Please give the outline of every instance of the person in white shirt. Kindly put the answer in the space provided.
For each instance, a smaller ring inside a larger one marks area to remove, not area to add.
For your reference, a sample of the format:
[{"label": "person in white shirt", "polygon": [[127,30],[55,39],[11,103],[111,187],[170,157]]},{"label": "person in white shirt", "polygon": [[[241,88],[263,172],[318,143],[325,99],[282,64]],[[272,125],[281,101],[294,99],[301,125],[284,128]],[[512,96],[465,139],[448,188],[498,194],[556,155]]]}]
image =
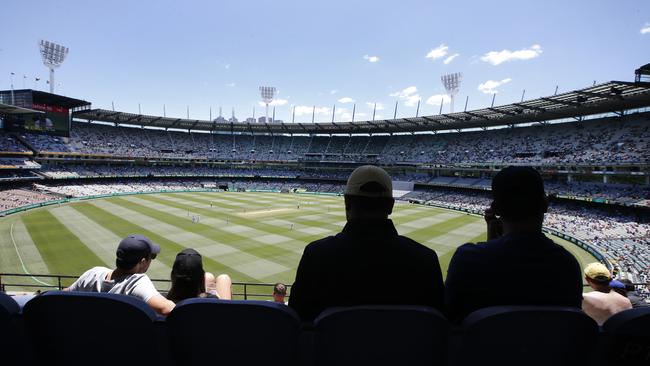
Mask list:
[{"label": "person in white shirt", "polygon": [[130,235],[121,241],[116,252],[116,268],[112,270],[105,267],[95,267],[85,272],[69,287],[63,291],[98,292],[120,294],[136,297],[147,303],[153,310],[162,315],[167,315],[174,308],[175,304],[164,297],[157,291],[152,282],[145,273],[148,269],[152,261],[160,251],[160,246],[154,243],[144,235]]},{"label": "person in white shirt", "polygon": [[588,264],[584,271],[586,281],[594,291],[583,294],[582,308],[585,313],[591,317],[601,326],[608,318],[617,313],[632,308],[630,300],[614,291],[610,287],[610,283],[612,279],[611,275],[606,266],[598,262]]}]

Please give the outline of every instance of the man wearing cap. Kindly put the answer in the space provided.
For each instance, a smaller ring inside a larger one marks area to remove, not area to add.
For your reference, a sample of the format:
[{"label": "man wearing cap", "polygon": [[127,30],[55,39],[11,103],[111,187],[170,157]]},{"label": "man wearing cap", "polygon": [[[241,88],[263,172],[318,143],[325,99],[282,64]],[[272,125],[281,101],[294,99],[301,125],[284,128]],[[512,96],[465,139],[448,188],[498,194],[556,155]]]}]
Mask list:
[{"label": "man wearing cap", "polygon": [[580,307],[582,299],[582,282],[579,264],[569,252],[545,236],[541,230],[544,216],[547,211],[548,203],[544,190],[542,178],[536,170],[530,167],[510,167],[502,169],[492,180],[493,203],[485,213],[489,241],[476,244],[469,243],[458,247],[450,262],[446,279],[445,298],[449,318],[453,321],[460,321],[470,313],[481,308],[503,305],[527,305]]},{"label": "man wearing cap", "polygon": [[441,272],[437,256],[434,251],[408,238],[399,235],[388,216],[392,213],[394,203],[391,178],[383,169],[369,165],[354,169],[347,182],[344,198],[347,222],[341,233],[313,242],[306,246],[298,267],[289,302],[289,306],[296,310],[303,321],[311,322],[324,310],[330,307],[378,304],[387,305],[424,305],[441,309],[443,302],[443,286]]},{"label": "man wearing cap", "polygon": [[87,271],[82,275],[69,287],[64,291],[98,292],[120,294],[136,297],[144,301],[151,306],[153,310],[162,315],[167,315],[174,307],[174,303],[166,299],[157,291],[149,278],[145,273],[148,269],[152,261],[160,251],[160,246],[154,243],[144,235],[131,235],[121,240],[116,253],[116,266],[114,270],[104,267],[95,267]]},{"label": "man wearing cap", "polygon": [[631,309],[632,305],[629,299],[612,290],[610,286],[611,275],[607,267],[601,263],[596,262],[588,265],[584,271],[586,281],[594,291],[583,294],[582,308],[585,313],[591,317],[601,326],[609,317],[624,310]]}]

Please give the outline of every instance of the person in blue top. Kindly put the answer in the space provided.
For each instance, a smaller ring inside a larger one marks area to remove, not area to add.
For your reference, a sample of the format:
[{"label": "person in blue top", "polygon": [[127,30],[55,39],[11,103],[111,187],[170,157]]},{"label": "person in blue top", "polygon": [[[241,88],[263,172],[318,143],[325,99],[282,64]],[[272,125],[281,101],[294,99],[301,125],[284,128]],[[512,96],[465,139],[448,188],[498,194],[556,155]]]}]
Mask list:
[{"label": "person in blue top", "polygon": [[548,201],[544,191],[543,181],[539,173],[531,167],[510,166],[501,170],[492,180],[493,202],[484,217],[487,223],[488,241],[475,244],[469,243],[460,246],[451,259],[445,284],[445,304],[449,318],[453,321],[459,321],[475,310],[491,306],[512,305],[565,306],[580,308],[582,300],[582,274],[578,262],[568,251],[545,236],[542,231],[543,218],[548,208]]}]

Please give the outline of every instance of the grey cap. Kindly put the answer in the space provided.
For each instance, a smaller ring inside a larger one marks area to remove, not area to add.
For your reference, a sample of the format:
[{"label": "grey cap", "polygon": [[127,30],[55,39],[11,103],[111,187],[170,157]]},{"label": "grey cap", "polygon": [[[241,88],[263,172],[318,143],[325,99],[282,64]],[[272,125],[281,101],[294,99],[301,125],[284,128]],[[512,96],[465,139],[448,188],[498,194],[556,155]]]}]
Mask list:
[{"label": "grey cap", "polygon": [[386,171],[379,167],[371,165],[365,165],[357,168],[353,171],[348,179],[345,191],[345,195],[371,197],[376,198],[381,197],[392,198],[392,182],[390,177]]}]

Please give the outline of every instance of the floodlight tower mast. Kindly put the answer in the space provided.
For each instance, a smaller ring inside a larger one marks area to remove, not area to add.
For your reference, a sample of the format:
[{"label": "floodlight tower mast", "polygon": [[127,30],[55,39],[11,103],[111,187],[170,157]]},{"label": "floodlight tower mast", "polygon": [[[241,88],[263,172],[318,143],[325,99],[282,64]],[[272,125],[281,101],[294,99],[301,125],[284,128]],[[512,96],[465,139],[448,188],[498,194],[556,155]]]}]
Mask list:
[{"label": "floodlight tower mast", "polygon": [[50,81],[49,79],[50,89],[50,93],[54,93],[54,69],[59,67],[65,59],[69,51],[69,48],[54,43],[49,41],[41,40],[39,44],[40,52],[42,57],[43,63],[49,69]]},{"label": "floodlight tower mast", "polygon": [[266,106],[266,109],[265,122],[268,123],[269,104],[273,101],[276,90],[276,87],[260,86],[259,88],[261,96],[262,99]]},{"label": "floodlight tower mast", "polygon": [[454,113],[454,105],[455,95],[459,93],[460,84],[462,80],[462,73],[454,73],[450,74],[444,75],[440,78],[446,90],[447,94],[449,94],[451,99],[450,104],[450,113]]}]

